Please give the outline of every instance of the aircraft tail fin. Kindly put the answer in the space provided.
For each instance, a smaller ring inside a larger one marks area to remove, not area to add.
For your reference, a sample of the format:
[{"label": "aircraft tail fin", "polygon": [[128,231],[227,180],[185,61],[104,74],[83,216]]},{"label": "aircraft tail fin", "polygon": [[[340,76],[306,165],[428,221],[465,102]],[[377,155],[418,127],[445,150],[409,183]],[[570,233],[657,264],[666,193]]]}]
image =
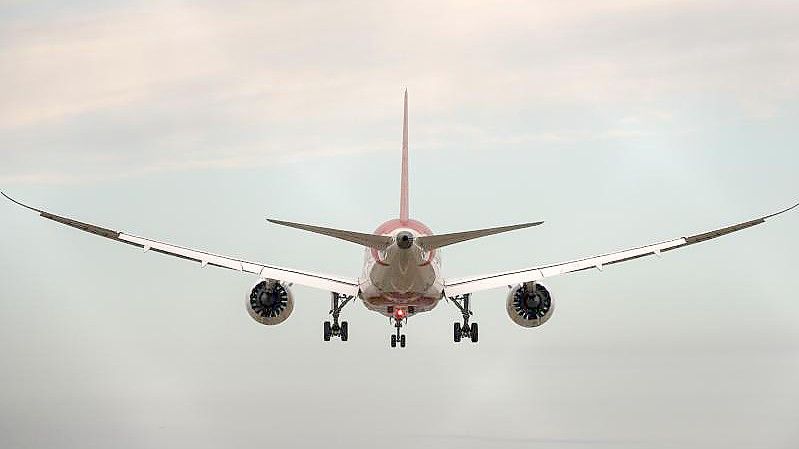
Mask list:
[{"label": "aircraft tail fin", "polygon": [[404,105],[403,124],[402,147],[401,189],[400,196],[400,221],[406,224],[409,220],[409,203],[408,192],[409,188],[408,183],[408,93],[406,88],[404,92]]},{"label": "aircraft tail fin", "polygon": [[416,243],[422,248],[428,251],[461,242],[475,239],[487,236],[539,225],[544,222],[539,221],[514,225],[498,227],[469,231],[446,234],[416,237]]}]

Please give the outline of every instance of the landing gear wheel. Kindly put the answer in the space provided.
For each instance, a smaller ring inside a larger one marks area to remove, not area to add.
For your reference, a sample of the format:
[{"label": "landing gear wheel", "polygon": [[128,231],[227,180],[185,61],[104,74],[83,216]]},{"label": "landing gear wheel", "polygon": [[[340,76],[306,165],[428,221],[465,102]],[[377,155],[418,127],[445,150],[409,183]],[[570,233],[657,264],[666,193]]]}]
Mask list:
[{"label": "landing gear wheel", "polygon": [[400,338],[400,347],[403,348],[406,346],[406,337],[403,333]]},{"label": "landing gear wheel", "polygon": [[331,308],[329,312],[333,319],[332,324],[329,320],[324,322],[324,341],[330,341],[332,337],[337,337],[344,341],[348,341],[348,323],[345,321],[339,322],[339,319],[341,311],[345,305],[354,300],[355,296],[342,295],[338,293],[331,293]]},{"label": "landing gear wheel", "polygon": [[396,335],[391,334],[391,340],[390,344],[392,348],[395,348],[397,344],[397,339]]},{"label": "landing gear wheel", "polygon": [[454,333],[454,340],[456,343],[461,342],[462,339],[467,338],[471,340],[475,344],[478,340],[478,327],[477,323],[470,323],[470,318],[473,314],[470,307],[470,294],[461,295],[447,298],[456,306],[463,316],[463,323],[455,322],[453,327]]}]

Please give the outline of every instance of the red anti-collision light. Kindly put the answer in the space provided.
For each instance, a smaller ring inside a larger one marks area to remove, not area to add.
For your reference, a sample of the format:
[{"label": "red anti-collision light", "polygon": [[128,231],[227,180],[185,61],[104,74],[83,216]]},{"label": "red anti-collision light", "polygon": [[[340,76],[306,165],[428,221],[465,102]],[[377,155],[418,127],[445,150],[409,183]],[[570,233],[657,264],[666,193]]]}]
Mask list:
[{"label": "red anti-collision light", "polygon": [[396,308],[394,314],[396,319],[402,319],[405,315],[405,311],[402,309]]}]

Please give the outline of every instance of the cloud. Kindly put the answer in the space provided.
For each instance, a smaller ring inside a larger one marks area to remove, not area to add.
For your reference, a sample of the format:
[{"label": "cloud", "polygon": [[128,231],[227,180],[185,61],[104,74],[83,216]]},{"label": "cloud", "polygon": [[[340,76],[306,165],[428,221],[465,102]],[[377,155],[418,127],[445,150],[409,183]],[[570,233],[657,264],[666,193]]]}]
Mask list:
[{"label": "cloud", "polygon": [[[771,2],[766,6],[737,2],[585,2],[512,2],[499,7],[479,2],[411,2],[364,5],[360,3],[312,4],[231,2],[221,6],[199,3],[169,3],[146,7],[122,4],[40,15],[2,18],[0,81],[5,88],[0,92],[0,181],[16,183],[78,178],[70,173],[85,172],[84,181],[167,170],[207,167],[233,168],[263,161],[293,161],[322,154],[350,153],[397,146],[399,87],[408,84],[412,95],[412,120],[417,144],[444,147],[469,143],[455,135],[434,136],[423,129],[473,128],[489,121],[506,124],[500,137],[509,141],[565,142],[637,138],[647,135],[647,122],[619,123],[621,117],[642,116],[655,109],[669,117],[675,103],[725,103],[744,115],[765,119],[779,115],[783,105],[796,98],[798,69],[799,33],[791,20],[799,10],[793,2]],[[547,127],[544,115],[566,116],[596,110],[593,117]]]}]

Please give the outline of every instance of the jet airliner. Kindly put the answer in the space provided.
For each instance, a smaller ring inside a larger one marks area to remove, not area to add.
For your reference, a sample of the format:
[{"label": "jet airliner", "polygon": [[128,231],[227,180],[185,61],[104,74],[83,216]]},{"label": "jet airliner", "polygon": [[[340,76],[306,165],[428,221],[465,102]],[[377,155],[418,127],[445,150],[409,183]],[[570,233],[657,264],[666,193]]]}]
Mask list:
[{"label": "jet airliner", "polygon": [[506,310],[511,320],[521,326],[531,328],[544,324],[554,313],[554,301],[549,291],[540,281],[547,278],[585,270],[600,269],[609,265],[666,252],[712,239],[760,224],[771,218],[796,208],[799,204],[773,214],[705,232],[600,255],[558,263],[456,279],[442,278],[440,250],[446,246],[491,235],[541,225],[541,221],[454,233],[435,234],[423,222],[410,218],[408,175],[408,98],[406,89],[404,93],[399,217],[383,222],[372,234],[269,219],[273,223],[352,242],[365,248],[363,271],[359,277],[340,277],[258,263],[189,248],[118,231],[64,217],[23,204],[2,193],[8,199],[50,220],[141,249],[177,257],[200,265],[224,268],[257,276],[258,281],[246,297],[245,306],[250,316],[259,323],[270,326],[280,324],[290,316],[295,306],[291,286],[297,284],[331,292],[331,320],[323,322],[323,340],[328,341],[335,337],[343,341],[348,341],[348,322],[340,320],[341,311],[349,303],[359,300],[370,310],[388,317],[394,329],[390,335],[390,347],[406,347],[406,336],[401,329],[410,317],[433,310],[443,298],[452,303],[462,315],[462,322],[454,322],[452,338],[456,343],[466,339],[476,343],[478,339],[478,324],[471,321],[472,313],[470,299],[474,292],[503,287],[507,289]]}]

